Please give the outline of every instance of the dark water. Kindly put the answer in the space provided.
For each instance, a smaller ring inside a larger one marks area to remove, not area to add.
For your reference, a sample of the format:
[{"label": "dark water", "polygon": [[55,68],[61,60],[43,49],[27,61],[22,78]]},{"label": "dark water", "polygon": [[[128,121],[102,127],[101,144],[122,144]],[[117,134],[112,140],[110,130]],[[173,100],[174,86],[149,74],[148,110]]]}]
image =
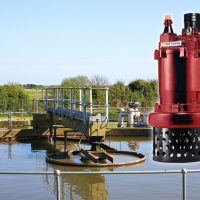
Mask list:
[{"label": "dark water", "polygon": [[[77,199],[92,200],[106,200],[111,199],[115,200],[130,199],[142,200],[146,199],[151,200],[160,199],[165,200],[173,200],[182,199],[182,189],[181,174],[170,174],[166,175],[69,175],[62,176],[62,198],[73,200]],[[152,161],[152,142],[150,138],[142,137],[111,138],[111,141],[106,141],[106,143],[120,150],[131,150],[140,152],[146,155],[146,160],[144,164],[137,166],[132,166],[116,168],[91,168],[65,167],[47,164],[45,160],[46,153],[52,151],[51,146],[45,141],[39,141],[19,143],[15,142],[9,144],[7,143],[0,143],[0,171],[53,171],[54,169],[58,169],[64,171],[107,171],[144,170],[163,169],[200,168],[200,162],[181,164],[172,164],[160,163]],[[21,199],[36,200],[51,200],[56,199],[55,181],[53,176],[41,175],[36,176],[30,175],[0,175],[0,199],[5,200]],[[187,174],[187,196],[189,200],[194,199],[199,199],[200,174]],[[60,142],[60,148],[62,148],[62,142]]]}]

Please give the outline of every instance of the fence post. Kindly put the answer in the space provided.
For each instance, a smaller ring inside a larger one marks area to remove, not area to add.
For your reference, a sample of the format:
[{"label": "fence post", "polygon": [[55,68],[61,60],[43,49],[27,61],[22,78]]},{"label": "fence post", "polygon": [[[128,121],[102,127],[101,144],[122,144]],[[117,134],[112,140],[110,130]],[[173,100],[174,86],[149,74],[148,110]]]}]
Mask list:
[{"label": "fence post", "polygon": [[106,109],[106,123],[107,123],[109,119],[108,120],[109,116],[109,109],[108,96],[108,89],[109,89],[107,86],[106,91],[106,105],[105,103]]},{"label": "fence post", "polygon": [[79,88],[79,111],[82,111],[82,90],[83,89]]},{"label": "fence post", "polygon": [[12,112],[9,112],[8,115],[8,129],[12,129]]},{"label": "fence post", "polygon": [[84,105],[83,110],[83,121],[85,125],[87,121],[87,104],[86,93],[86,89],[84,86],[83,91],[83,107]]},{"label": "fence post", "polygon": [[92,95],[92,89],[91,86],[89,92],[90,90],[90,113],[93,114],[93,110],[92,105],[93,107],[92,103],[93,105],[92,98],[93,100]]},{"label": "fence post", "polygon": [[60,185],[60,174],[61,174],[60,170],[55,170],[56,179],[57,193],[57,200],[61,200],[61,196]]},{"label": "fence post", "polygon": [[63,118],[64,114],[64,88],[61,88],[61,115]]},{"label": "fence post", "polygon": [[46,89],[45,100],[46,98],[45,103],[46,101],[45,109],[47,113],[48,111],[48,89]]},{"label": "fence post", "polygon": [[56,109],[56,97],[57,99],[56,95],[56,91],[57,92],[56,88],[53,88],[53,112],[55,115]]},{"label": "fence post", "polygon": [[74,88],[70,87],[70,106],[71,118],[73,118],[73,104],[74,106],[73,97],[73,89]]},{"label": "fence post", "polygon": [[53,127],[54,135],[54,149],[56,146],[56,141],[57,137],[56,139],[57,135],[57,127],[55,126]]},{"label": "fence post", "polygon": [[38,95],[38,89],[36,89],[36,113],[38,113],[38,100],[39,102]]},{"label": "fence post", "polygon": [[183,168],[182,171],[182,182],[183,196],[183,200],[186,200],[186,179],[187,169]]}]

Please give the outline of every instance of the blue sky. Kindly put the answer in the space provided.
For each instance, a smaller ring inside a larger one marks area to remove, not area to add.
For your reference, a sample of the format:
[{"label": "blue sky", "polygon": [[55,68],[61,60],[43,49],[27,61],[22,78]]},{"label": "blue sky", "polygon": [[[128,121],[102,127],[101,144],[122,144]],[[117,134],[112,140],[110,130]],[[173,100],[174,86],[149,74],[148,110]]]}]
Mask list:
[{"label": "blue sky", "polygon": [[9,82],[44,84],[60,84],[63,78],[81,75],[85,75],[90,78],[96,74],[106,76],[112,84],[118,80],[122,80],[128,83],[133,80],[139,78],[148,79],[157,78],[157,63],[153,59],[153,53],[157,46],[160,34],[163,30],[163,20],[165,15],[169,14],[172,16],[174,31],[180,33],[183,26],[183,17],[184,13],[193,12],[199,12],[200,4],[199,0],[166,0],[168,1],[154,0],[150,1],[146,0],[134,1],[136,0],[5,0],[0,0],[0,25],[1,29],[0,38],[0,62],[1,72],[0,85]]}]

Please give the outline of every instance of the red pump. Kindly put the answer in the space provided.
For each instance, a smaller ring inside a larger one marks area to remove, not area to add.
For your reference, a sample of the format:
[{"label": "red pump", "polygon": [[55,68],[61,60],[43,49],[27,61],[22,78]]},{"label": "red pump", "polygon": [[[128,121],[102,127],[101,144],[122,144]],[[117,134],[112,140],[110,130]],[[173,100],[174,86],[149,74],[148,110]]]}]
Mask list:
[{"label": "red pump", "polygon": [[181,35],[178,35],[173,32],[171,16],[165,16],[164,27],[164,31],[160,36],[160,40],[158,50],[155,50],[154,56],[157,61],[158,59],[158,77],[160,102],[155,104],[155,111],[149,115],[149,124],[154,127],[153,130],[153,138],[154,142],[153,147],[153,159],[162,162],[185,162],[200,161],[200,14],[196,13],[189,13],[184,15],[184,28]]}]

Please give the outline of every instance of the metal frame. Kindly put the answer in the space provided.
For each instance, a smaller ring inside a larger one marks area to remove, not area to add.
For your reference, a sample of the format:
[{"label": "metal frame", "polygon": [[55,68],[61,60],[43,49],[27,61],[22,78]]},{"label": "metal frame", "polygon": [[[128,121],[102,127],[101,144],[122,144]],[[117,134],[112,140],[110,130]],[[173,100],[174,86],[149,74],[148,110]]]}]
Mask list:
[{"label": "metal frame", "polygon": [[80,172],[75,171],[69,172],[63,172],[59,170],[55,170],[54,172],[29,172],[9,171],[0,171],[0,175],[52,175],[56,176],[56,183],[57,193],[56,191],[57,200],[61,200],[61,176],[64,175],[93,175],[97,174],[104,175],[125,175],[130,174],[128,175],[140,174],[144,174],[142,175],[149,174],[182,174],[182,200],[186,200],[187,199],[186,194],[187,185],[186,182],[186,175],[189,173],[200,173],[200,169],[190,169],[188,170],[185,168],[178,170],[154,170],[134,171],[94,171],[86,172],[88,171]]},{"label": "metal frame", "polygon": [[[105,121],[107,124],[108,120],[109,105],[108,102],[108,92],[109,88],[108,87],[102,88],[94,88],[90,87],[76,88],[71,87],[69,88],[65,88],[61,87],[63,88],[48,88],[44,89],[45,91],[45,97],[43,97],[45,101],[45,105],[46,112],[50,111],[54,113],[59,114],[63,117],[65,115],[66,115],[72,118],[82,119],[84,123],[88,123],[88,121],[96,120],[96,118],[93,119],[92,114],[93,116],[93,106],[96,106],[93,102],[92,94],[94,89],[97,90],[104,90],[105,92],[105,103],[104,105],[100,105],[101,107],[105,107],[105,118],[104,116],[100,117],[103,119],[100,121]],[[73,99],[74,95],[73,94],[76,89],[79,93],[79,99],[77,100]],[[69,92],[69,99],[64,97],[65,91]],[[78,102],[79,107],[78,111],[74,109],[74,105],[77,104]],[[64,107],[65,103],[69,103],[69,107],[68,108]],[[53,102],[53,106],[49,106],[50,102]],[[89,99],[87,102],[87,93],[89,95]]]},{"label": "metal frame", "polygon": [[11,112],[0,112],[0,115],[6,115],[7,116],[8,124],[8,129],[12,129],[13,127],[13,122],[12,124],[13,116],[13,115],[20,114],[21,115],[25,114],[29,115],[33,113],[27,112],[13,112],[9,111]]}]

